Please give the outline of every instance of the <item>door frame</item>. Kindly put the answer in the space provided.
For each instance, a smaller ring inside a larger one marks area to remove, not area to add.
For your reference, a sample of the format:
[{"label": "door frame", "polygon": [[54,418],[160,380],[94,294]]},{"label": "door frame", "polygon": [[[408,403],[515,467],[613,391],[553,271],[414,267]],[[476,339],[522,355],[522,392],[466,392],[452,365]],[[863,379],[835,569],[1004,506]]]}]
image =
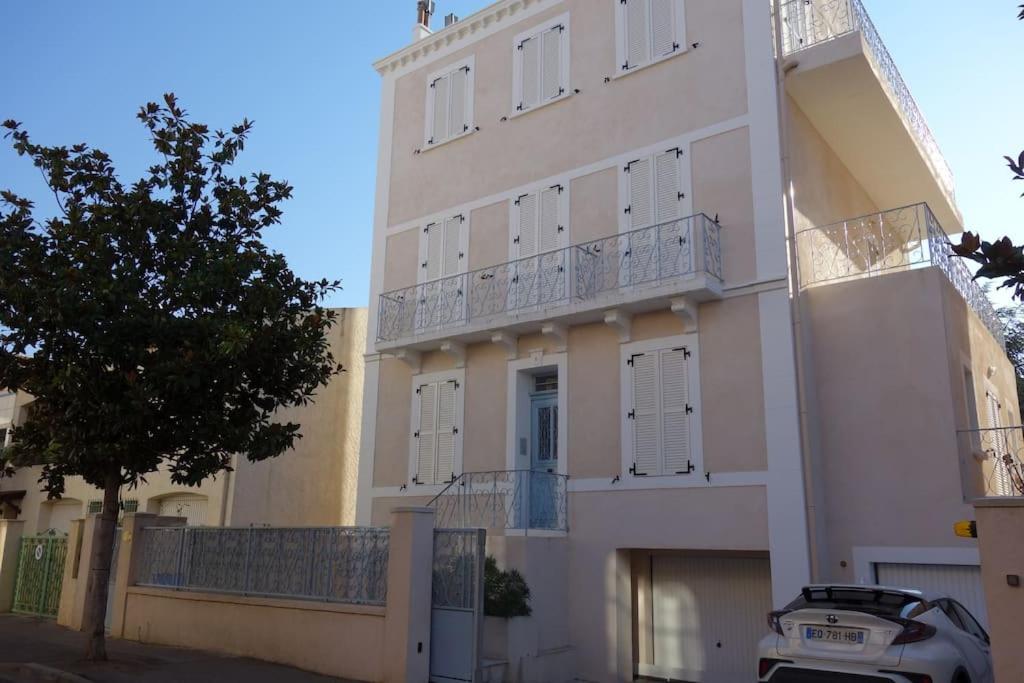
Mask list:
[{"label": "door frame", "polygon": [[[518,439],[525,432],[529,439],[529,422],[531,418],[531,393],[527,381],[543,369],[556,369],[558,377],[558,388],[556,392],[559,409],[558,422],[558,458],[556,474],[568,475],[567,453],[568,427],[568,354],[564,351],[552,353],[537,351],[527,357],[508,361],[508,372],[506,410],[506,470],[530,469],[529,452],[524,460],[518,456]],[[524,431],[521,416],[526,418],[526,428]]]}]

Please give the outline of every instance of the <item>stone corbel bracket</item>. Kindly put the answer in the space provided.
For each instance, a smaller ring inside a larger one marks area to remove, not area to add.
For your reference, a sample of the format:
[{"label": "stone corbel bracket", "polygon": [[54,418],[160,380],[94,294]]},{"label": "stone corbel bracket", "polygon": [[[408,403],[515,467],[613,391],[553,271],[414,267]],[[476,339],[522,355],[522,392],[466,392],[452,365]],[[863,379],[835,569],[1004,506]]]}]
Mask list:
[{"label": "stone corbel bracket", "polygon": [[441,343],[440,350],[454,359],[456,368],[464,368],[466,364],[466,348],[464,344],[449,340]]},{"label": "stone corbel bracket", "polygon": [[400,349],[393,354],[395,358],[406,363],[414,374],[418,374],[420,372],[422,365],[422,354],[418,351],[410,349]]},{"label": "stone corbel bracket", "polygon": [[518,358],[518,336],[506,332],[499,332],[492,334],[491,339],[492,343],[500,345],[504,347],[506,352],[506,356],[508,360],[514,360]]},{"label": "stone corbel bracket", "polygon": [[541,329],[542,335],[550,337],[554,339],[556,343],[556,351],[563,352],[567,349],[568,335],[568,329],[566,325],[559,323],[545,323]]},{"label": "stone corbel bracket", "polygon": [[605,312],[604,317],[604,322],[615,329],[618,333],[620,343],[627,343],[631,341],[631,329],[632,315],[620,309],[612,309]]},{"label": "stone corbel bracket", "polygon": [[698,304],[686,297],[678,297],[671,300],[671,311],[681,319],[685,333],[692,333],[697,331],[698,325]]}]

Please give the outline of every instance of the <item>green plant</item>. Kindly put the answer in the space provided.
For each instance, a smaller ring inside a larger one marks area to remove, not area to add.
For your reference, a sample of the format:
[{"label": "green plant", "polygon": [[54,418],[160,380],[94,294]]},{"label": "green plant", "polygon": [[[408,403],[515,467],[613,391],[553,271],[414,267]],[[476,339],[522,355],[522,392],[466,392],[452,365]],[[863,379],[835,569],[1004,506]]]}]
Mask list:
[{"label": "green plant", "polygon": [[532,610],[529,604],[530,590],[525,580],[516,569],[502,570],[498,568],[496,560],[493,556],[487,556],[485,564],[485,615],[506,618],[532,615]]}]

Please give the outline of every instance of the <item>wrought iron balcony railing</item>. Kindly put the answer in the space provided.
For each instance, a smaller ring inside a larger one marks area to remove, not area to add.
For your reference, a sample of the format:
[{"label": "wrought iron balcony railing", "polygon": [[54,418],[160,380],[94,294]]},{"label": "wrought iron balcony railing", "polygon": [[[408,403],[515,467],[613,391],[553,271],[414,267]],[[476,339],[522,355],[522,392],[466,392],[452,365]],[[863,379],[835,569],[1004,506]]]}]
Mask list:
[{"label": "wrought iron balcony railing", "polygon": [[951,202],[955,200],[954,176],[940,149],[932,132],[872,21],[860,0],[786,0],[781,6],[782,43],[784,55],[788,56],[794,53],[856,31],[860,31],[868,48],[867,53],[883,84],[915,136],[930,164],[935,175]]},{"label": "wrought iron balcony railing", "polygon": [[819,284],[935,265],[941,270],[998,341],[1005,346],[1003,327],[988,297],[973,279],[971,273],[961,258],[951,255],[951,242],[927,204],[917,204],[801,231],[796,234],[800,282],[801,288]]},{"label": "wrought iron balcony railing", "polygon": [[972,495],[991,496],[1024,496],[1024,426],[1014,426],[997,428],[966,430],[958,432],[962,448],[966,448],[973,456],[973,462],[977,463],[976,476],[973,482],[965,482],[967,489]]},{"label": "wrought iron balcony railing", "polygon": [[435,526],[450,528],[472,528],[525,530],[568,531],[567,475],[528,470],[499,471],[462,473],[428,504],[436,510]]},{"label": "wrought iron balcony railing", "polygon": [[493,317],[538,311],[549,311],[594,299],[611,291],[656,285],[705,273],[721,281],[722,271],[719,225],[701,213],[689,217],[564,248],[384,293],[379,298],[377,342],[394,341],[442,330],[447,331]]}]

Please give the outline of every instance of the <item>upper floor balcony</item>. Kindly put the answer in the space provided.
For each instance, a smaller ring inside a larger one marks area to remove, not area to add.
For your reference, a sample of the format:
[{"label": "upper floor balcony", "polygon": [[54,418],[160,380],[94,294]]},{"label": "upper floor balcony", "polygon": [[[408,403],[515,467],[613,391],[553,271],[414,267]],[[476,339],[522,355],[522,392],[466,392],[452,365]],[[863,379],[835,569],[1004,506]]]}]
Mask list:
[{"label": "upper floor balcony", "polygon": [[860,0],[785,0],[781,6],[782,45],[787,91],[878,206],[897,206],[924,199],[934,210],[945,227],[952,232],[962,231],[962,219],[956,204],[953,175],[921,111]]},{"label": "upper floor balcony", "polygon": [[[965,499],[970,500],[978,498],[1017,496],[1024,496],[1024,426],[1017,426],[962,430],[958,432],[963,466],[962,471]],[[990,422],[999,422],[990,418]]]},{"label": "upper floor balcony", "polygon": [[377,348],[383,351],[404,347],[422,351],[439,348],[442,342],[467,343],[490,340],[496,331],[514,335],[541,332],[546,324],[568,325],[602,321],[606,311],[613,308],[635,313],[667,307],[673,299],[683,296],[695,302],[718,298],[722,292],[722,269],[719,225],[703,213],[592,241],[380,294],[378,311]]},{"label": "upper floor balcony", "polygon": [[1002,325],[989,299],[976,282],[962,259],[952,255],[950,242],[941,225],[927,204],[922,203],[867,215],[801,231],[796,234],[799,280],[801,288],[919,268],[936,267],[942,272],[1000,345],[1005,345]]}]

